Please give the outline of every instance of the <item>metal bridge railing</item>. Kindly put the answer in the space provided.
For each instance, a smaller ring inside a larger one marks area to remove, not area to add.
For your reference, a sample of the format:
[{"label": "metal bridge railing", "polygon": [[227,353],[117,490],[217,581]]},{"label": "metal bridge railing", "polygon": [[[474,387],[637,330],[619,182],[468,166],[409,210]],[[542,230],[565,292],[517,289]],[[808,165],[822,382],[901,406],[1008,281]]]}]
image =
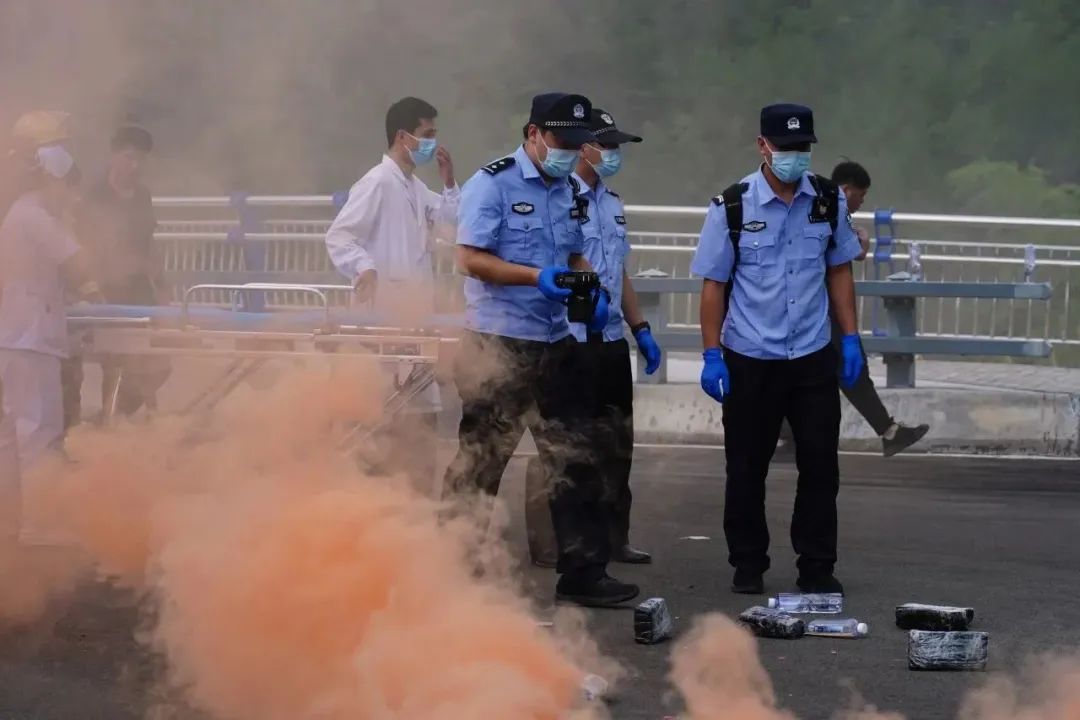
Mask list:
[{"label": "metal bridge railing", "polygon": [[[914,263],[925,281],[986,283],[1034,280],[1051,283],[1055,293],[1046,303],[1014,298],[918,298],[918,332],[921,336],[1047,339],[1057,345],[1080,346],[1080,220],[877,212],[855,214],[856,220],[874,227],[873,256],[855,266],[856,280],[879,280]],[[333,273],[322,239],[344,195],[328,196],[259,196],[155,198],[161,219],[156,241],[164,245],[167,269],[175,278],[234,271]],[[626,210],[640,226],[664,228],[631,231],[630,274],[656,270],[672,278],[686,278],[705,208],[628,205]],[[697,322],[698,302],[696,293],[670,293],[664,300],[670,327],[693,327]],[[452,308],[461,305],[450,250],[442,247],[436,259],[441,301]],[[885,322],[882,300],[864,296],[858,301],[863,332],[881,336]],[[267,305],[302,306],[307,300],[299,294],[283,292],[266,296]],[[929,237],[929,225],[952,237]],[[206,296],[206,301],[225,305],[229,298]]]}]

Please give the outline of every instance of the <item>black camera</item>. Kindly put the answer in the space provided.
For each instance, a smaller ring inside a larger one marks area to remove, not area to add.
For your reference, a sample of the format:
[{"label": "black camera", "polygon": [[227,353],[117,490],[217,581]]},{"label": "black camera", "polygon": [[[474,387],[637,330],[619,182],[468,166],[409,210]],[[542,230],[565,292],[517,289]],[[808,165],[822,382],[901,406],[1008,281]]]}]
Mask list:
[{"label": "black camera", "polygon": [[586,323],[591,320],[598,298],[597,290],[601,287],[599,276],[594,272],[571,271],[556,275],[554,282],[557,287],[571,290],[571,295],[567,298],[568,318],[569,322]]}]

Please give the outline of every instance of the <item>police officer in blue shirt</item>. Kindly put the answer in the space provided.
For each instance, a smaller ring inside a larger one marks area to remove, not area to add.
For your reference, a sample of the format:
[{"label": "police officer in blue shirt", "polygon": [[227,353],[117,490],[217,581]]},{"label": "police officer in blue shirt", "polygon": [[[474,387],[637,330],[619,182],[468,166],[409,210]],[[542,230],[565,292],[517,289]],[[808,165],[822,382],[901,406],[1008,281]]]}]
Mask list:
[{"label": "police officer in blue shirt", "polygon": [[[565,303],[571,291],[560,286],[560,278],[570,270],[591,271],[582,253],[586,202],[576,196],[570,180],[583,144],[595,140],[589,129],[591,103],[581,95],[550,93],[534,97],[529,121],[523,129],[524,143],[511,155],[484,166],[464,185],[459,212],[456,264],[465,275],[466,327],[454,373],[462,403],[458,453],[446,472],[445,493],[460,500],[479,493],[495,496],[507,463],[527,426],[534,436],[542,464],[552,472],[550,507],[558,548],[556,599],[592,606],[614,605],[636,597],[639,588],[613,579],[605,573],[610,554],[601,478],[591,462],[588,430],[595,392],[583,356],[574,350]],[[608,293],[595,291],[591,329],[602,330],[608,322]]]},{"label": "police officer in blue shirt", "polygon": [[628,325],[640,352],[647,360],[646,374],[652,374],[660,365],[661,351],[641,313],[636,294],[624,267],[630,248],[622,199],[604,181],[619,172],[622,162],[622,144],[642,142],[642,138],[619,130],[609,112],[593,107],[590,127],[597,140],[585,144],[574,177],[580,185],[579,195],[589,201],[588,217],[582,225],[585,238],[585,256],[610,292],[609,321],[600,333],[591,333],[581,324],[572,324],[574,335],[595,364],[597,412],[595,451],[599,468],[604,478],[611,519],[612,558],[620,563],[651,563],[650,554],[629,545],[629,529],[632,495],[629,485],[633,448],[633,388],[629,346],[624,334],[623,321]]},{"label": "police officer in blue shirt", "polygon": [[[704,351],[701,384],[705,392],[723,404],[727,472],[724,525],[734,577],[732,591],[756,595],[764,592],[763,576],[769,567],[769,537],[765,514],[765,480],[783,419],[788,419],[795,440],[798,481],[790,536],[798,559],[798,587],[807,592],[843,592],[834,574],[837,537],[836,497],[839,485],[838,450],[840,411],[836,369],[845,387],[855,383],[864,362],[857,331],[852,261],[862,250],[848,215],[844,196],[829,179],[808,173],[811,144],[816,142],[811,109],[800,105],[780,104],[762,108],[757,144],[764,161],[758,170],[712,200],[690,270],[704,279],[700,309]],[[841,359],[830,343],[830,311],[842,330]]]}]

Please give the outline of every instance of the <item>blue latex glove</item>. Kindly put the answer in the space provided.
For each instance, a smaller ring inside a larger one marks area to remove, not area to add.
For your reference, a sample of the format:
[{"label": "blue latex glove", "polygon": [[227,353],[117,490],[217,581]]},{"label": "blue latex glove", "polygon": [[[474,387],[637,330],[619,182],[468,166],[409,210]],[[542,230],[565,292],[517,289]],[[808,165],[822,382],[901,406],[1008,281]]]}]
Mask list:
[{"label": "blue latex glove", "polygon": [[598,295],[595,300],[595,304],[592,318],[587,325],[588,332],[593,333],[602,333],[609,321],[609,307],[610,297],[608,292],[605,288],[600,288],[596,291]]},{"label": "blue latex glove", "polygon": [[842,370],[840,380],[844,388],[850,388],[854,385],[864,368],[864,359],[861,347],[860,338],[858,334],[845,335],[841,338]]},{"label": "blue latex glove", "polygon": [[719,348],[710,348],[703,353],[704,365],[701,375],[701,387],[709,396],[721,403],[730,392],[730,374]]},{"label": "blue latex glove", "polygon": [[549,300],[557,302],[563,302],[571,293],[570,289],[566,288],[557,287],[555,283],[555,278],[563,273],[571,272],[568,266],[552,266],[543,269],[540,274],[537,283],[538,290]]},{"label": "blue latex glove", "polygon": [[656,372],[660,364],[662,353],[661,349],[652,336],[651,331],[647,328],[642,328],[635,336],[638,349],[647,362],[645,371],[647,375],[651,375]]}]

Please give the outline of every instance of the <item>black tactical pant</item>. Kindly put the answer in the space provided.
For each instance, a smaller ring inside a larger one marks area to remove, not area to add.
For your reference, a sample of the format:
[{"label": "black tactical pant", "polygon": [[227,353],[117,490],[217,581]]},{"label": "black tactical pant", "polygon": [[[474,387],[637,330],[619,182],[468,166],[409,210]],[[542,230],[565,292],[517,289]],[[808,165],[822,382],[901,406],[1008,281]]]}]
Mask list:
[{"label": "black tactical pant", "polygon": [[633,385],[629,344],[625,339],[611,342],[589,342],[581,348],[592,356],[596,381],[595,437],[593,447],[598,468],[604,481],[606,502],[610,518],[610,540],[614,548],[628,544],[632,494],[629,484],[632,462],[634,434],[633,421]]},{"label": "black tactical pant", "polygon": [[534,342],[466,331],[455,364],[455,378],[462,403],[462,418],[459,429],[459,450],[447,470],[443,495],[450,497],[480,493],[496,496],[504,471],[527,426],[532,431],[543,466],[552,473],[549,503],[559,551],[557,572],[587,581],[602,578],[610,556],[602,479],[590,461],[589,432],[595,394],[585,356],[576,351],[572,337],[553,343]]},{"label": "black tactical pant", "polygon": [[836,499],[839,486],[838,451],[840,412],[837,376],[837,355],[831,344],[818,351],[793,360],[761,360],[725,350],[724,356],[730,372],[731,387],[723,408],[727,470],[724,518],[724,527],[729,549],[729,562],[735,567],[755,574],[769,569],[768,549],[770,540],[765,513],[765,481],[784,418],[788,419],[794,438],[798,479],[790,537],[804,578],[830,573],[836,561],[837,529]]}]

